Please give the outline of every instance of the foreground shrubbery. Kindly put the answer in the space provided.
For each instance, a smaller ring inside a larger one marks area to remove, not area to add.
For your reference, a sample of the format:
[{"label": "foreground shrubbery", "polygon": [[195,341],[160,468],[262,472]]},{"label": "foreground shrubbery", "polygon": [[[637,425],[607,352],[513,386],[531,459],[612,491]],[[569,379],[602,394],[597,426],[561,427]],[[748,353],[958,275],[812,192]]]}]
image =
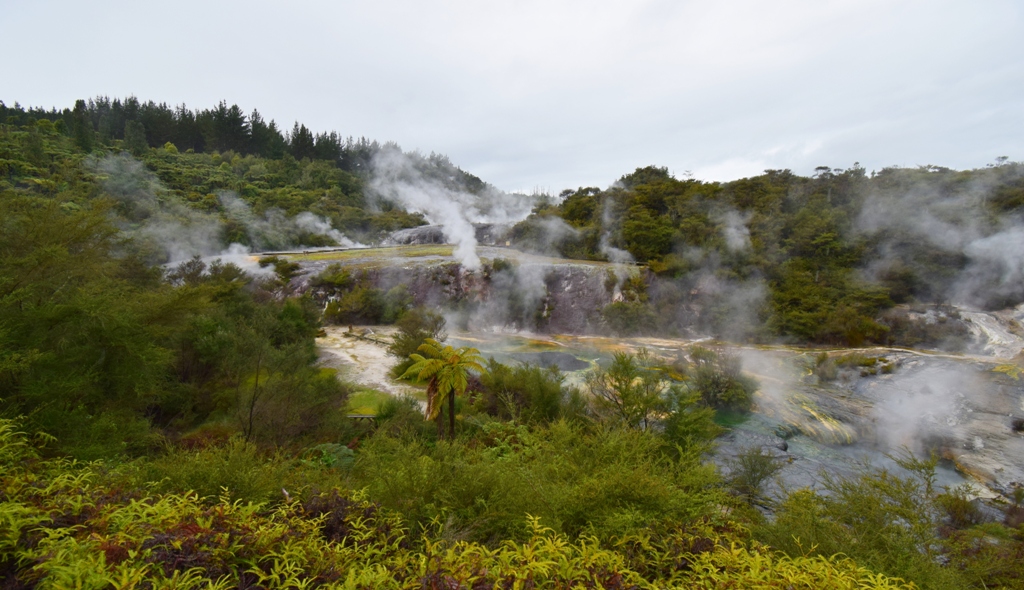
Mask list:
[{"label": "foreground shrubbery", "polygon": [[522,539],[527,532],[526,514],[541,517],[547,525],[572,537],[587,532],[603,539],[672,523],[692,523],[715,514],[727,499],[717,485],[717,477],[712,466],[701,464],[699,455],[676,460],[660,438],[632,430],[600,429],[593,431],[561,421],[548,428],[530,429],[505,423],[487,422],[471,437],[435,446],[422,441],[383,436],[372,438],[359,452],[351,482],[367,489],[372,498],[403,514],[409,522],[422,525],[436,518],[446,522],[453,536],[495,543],[503,539]]},{"label": "foreground shrubbery", "polygon": [[0,420],[0,481],[4,489],[0,511],[0,573],[12,587],[68,588],[135,587],[188,588],[330,587],[341,588],[634,588],[695,587],[790,588],[899,588],[901,583],[858,567],[851,560],[782,556],[759,546],[743,544],[742,535],[705,519],[616,537],[604,542],[592,536],[568,537],[545,527],[540,519],[527,518],[522,541],[507,540],[488,546],[452,538],[439,518],[420,530],[409,529],[396,514],[367,500],[363,494],[340,491],[308,492],[275,505],[231,500],[228,490],[218,498],[199,498],[195,493],[150,495],[140,489],[123,487],[100,465],[41,459],[25,436],[14,431],[16,423]]},{"label": "foreground shrubbery", "polygon": [[354,452],[338,444],[322,444],[300,453],[262,451],[238,436],[223,444],[169,448],[162,454],[125,463],[89,464],[40,457],[34,441],[16,431],[18,422],[0,420],[0,573],[23,587],[153,587],[546,588],[661,588],[665,587],[840,588],[901,587],[895,575],[925,588],[1020,587],[1021,532],[984,520],[960,490],[941,492],[933,486],[933,463],[906,458],[912,477],[873,471],[851,480],[826,479],[826,494],[794,491],[767,521],[747,506],[758,498],[756,481],[745,487],[736,470],[724,482],[701,455],[714,431],[693,416],[674,424],[674,434],[586,416],[528,424],[498,420],[464,405],[455,440],[439,441],[415,403],[395,401],[382,406],[376,432],[365,436]]},{"label": "foreground shrubbery", "polygon": [[992,522],[969,498],[966,488],[938,489],[935,485],[936,459],[924,460],[905,455],[893,458],[909,474],[902,477],[886,470],[869,469],[855,477],[843,479],[823,474],[823,491],[799,490],[792,492],[778,508],[772,520],[756,527],[755,537],[791,555],[829,556],[841,552],[864,566],[913,581],[923,588],[1024,588],[1024,529]]}]

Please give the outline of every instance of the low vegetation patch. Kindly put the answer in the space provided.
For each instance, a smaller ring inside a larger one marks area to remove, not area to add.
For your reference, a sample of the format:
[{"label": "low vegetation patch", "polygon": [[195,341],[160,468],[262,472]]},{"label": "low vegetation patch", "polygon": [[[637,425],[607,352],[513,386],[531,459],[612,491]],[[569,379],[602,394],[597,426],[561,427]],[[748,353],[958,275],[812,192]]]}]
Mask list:
[{"label": "low vegetation patch", "polygon": [[101,465],[42,459],[14,422],[0,420],[0,480],[6,492],[0,507],[5,524],[0,542],[0,575],[19,587],[135,587],[216,588],[261,587],[402,588],[508,587],[599,588],[717,587],[725,584],[748,588],[790,587],[795,588],[905,588],[901,581],[866,570],[845,559],[790,558],[756,545],[746,546],[740,533],[705,517],[602,540],[589,534],[566,535],[546,526],[541,518],[523,516],[523,527],[516,537],[487,545],[460,539],[446,518],[435,518],[418,529],[410,529],[398,514],[371,501],[363,494],[336,489],[291,495],[271,503],[234,500],[226,488],[216,497],[201,498],[197,493],[154,493],[123,485]]},{"label": "low vegetation patch", "polygon": [[391,395],[387,393],[374,390],[361,390],[350,395],[347,402],[346,409],[349,414],[375,415],[379,409]]}]

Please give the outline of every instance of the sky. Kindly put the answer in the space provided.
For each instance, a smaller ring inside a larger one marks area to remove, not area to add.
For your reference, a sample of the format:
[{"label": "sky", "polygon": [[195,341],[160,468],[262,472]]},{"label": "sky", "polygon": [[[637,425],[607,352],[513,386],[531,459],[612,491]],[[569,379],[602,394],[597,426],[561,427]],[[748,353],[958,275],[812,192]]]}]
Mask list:
[{"label": "sky", "polygon": [[76,99],[105,95],[208,108],[223,100],[249,111],[255,108],[287,130],[298,120],[313,130],[399,143],[404,149],[447,154],[454,163],[503,190],[553,193],[582,186],[604,187],[640,166],[666,166],[675,176],[724,181],[784,168],[809,176],[818,165],[835,168],[937,165],[960,169],[983,167],[1001,156],[1024,161],[1024,3],[1019,0],[775,0],[664,1],[480,0],[273,1],[75,2],[0,0],[0,53],[6,56],[0,80],[0,99],[9,105],[72,107]]}]

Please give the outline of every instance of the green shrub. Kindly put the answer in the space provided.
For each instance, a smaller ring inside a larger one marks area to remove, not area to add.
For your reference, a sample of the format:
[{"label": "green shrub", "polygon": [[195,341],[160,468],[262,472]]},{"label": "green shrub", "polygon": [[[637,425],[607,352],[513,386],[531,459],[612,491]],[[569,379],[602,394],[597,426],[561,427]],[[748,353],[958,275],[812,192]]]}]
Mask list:
[{"label": "green shrub", "polygon": [[[719,587],[766,588],[899,588],[907,586],[838,557],[782,556],[755,544],[747,544],[742,534],[695,512],[695,504],[717,513],[720,497],[693,495],[708,486],[686,471],[676,474],[674,486],[651,488],[659,479],[637,472],[616,477],[601,469],[568,499],[584,499],[584,509],[602,505],[603,525],[616,527],[619,534],[602,538],[561,534],[535,517],[523,517],[516,540],[505,538],[489,547],[457,537],[481,533],[447,517],[434,518],[415,530],[404,526],[394,513],[360,495],[334,489],[286,498],[272,506],[233,500],[227,494],[201,499],[195,494],[152,494],[113,477],[100,465],[40,459],[16,422],[0,419],[0,488],[5,492],[0,508],[0,574],[11,587],[126,587],[225,588],[258,584],[265,587],[442,588],[462,587],[563,588]],[[557,428],[546,433],[568,455],[558,467],[574,464],[586,471],[621,458],[629,463],[653,465],[636,459],[646,455],[643,435],[621,431],[581,437],[581,431]],[[680,488],[691,492],[675,513],[654,520],[655,526],[629,530],[652,516],[643,499],[661,504]],[[175,472],[199,469],[190,463],[218,463],[224,458],[207,453],[180,456]],[[1012,555],[1000,549],[992,555],[1004,568],[988,580],[1013,582]],[[523,482],[518,491],[534,489],[527,502],[543,506],[541,480]],[[498,516],[502,505],[487,505],[500,496],[484,496],[473,508]],[[257,461],[243,449],[230,466],[249,471]],[[472,484],[455,471],[453,498],[470,491]],[[519,450],[492,458],[501,462],[520,454]],[[536,445],[522,439],[523,450]],[[550,496],[557,505],[562,494]]]},{"label": "green shrub", "polygon": [[601,318],[611,333],[620,336],[628,336],[654,333],[658,326],[658,317],[647,303],[636,301],[632,302],[618,301],[610,304],[601,309]]},{"label": "green shrub", "polygon": [[943,556],[948,562],[948,567],[961,572],[961,577],[976,588],[1020,588],[1024,583],[1024,541],[1020,538],[1006,538],[1005,530],[995,529],[999,536],[981,527],[952,532],[943,544],[946,550]]},{"label": "green shrub", "polygon": [[301,265],[297,263],[278,256],[261,257],[258,262],[261,268],[265,268],[273,265],[275,274],[282,283],[287,284],[291,279],[295,277],[298,272],[301,268]]},{"label": "green shrub", "polygon": [[769,452],[760,447],[751,447],[740,452],[736,457],[729,461],[729,472],[725,480],[732,491],[749,503],[755,504],[766,505],[771,503],[766,496],[765,486],[784,466],[780,460]]},{"label": "green shrub", "polygon": [[689,522],[711,513],[723,497],[714,486],[716,479],[713,468],[700,465],[696,458],[674,459],[660,439],[654,435],[615,429],[592,432],[565,422],[556,422],[547,428],[502,430],[485,426],[476,439],[433,445],[417,440],[380,433],[365,442],[358,454],[352,478],[353,487],[365,487],[374,499],[402,514],[413,527],[440,518],[466,538],[490,542],[505,538],[521,539],[527,531],[527,514],[539,516],[566,534],[575,535],[587,530],[605,538],[660,522]]},{"label": "green shrub", "polygon": [[317,468],[330,468],[342,470],[350,468],[354,463],[355,459],[354,452],[349,447],[335,443],[324,443],[306,450],[303,454],[304,460],[304,464]]},{"label": "green shrub", "polygon": [[871,469],[851,479],[838,479],[823,473],[823,491],[799,490],[789,495],[778,507],[774,520],[757,528],[754,537],[791,556],[817,555],[826,557],[842,553],[861,565],[890,576],[898,576],[926,588],[965,588],[969,582],[958,569],[943,567],[938,560],[943,548],[938,536],[940,512],[935,502],[934,477],[935,462],[904,457],[897,459],[902,466],[911,470],[908,476],[897,476],[885,470]]},{"label": "green shrub", "polygon": [[355,280],[345,268],[338,264],[332,264],[311,279],[310,286],[313,288],[323,288],[335,291],[344,291],[349,289],[355,284]]},{"label": "green shrub", "polygon": [[[373,436],[386,436],[408,442],[417,441],[436,441],[438,434],[436,422],[425,420],[424,408],[420,401],[410,396],[390,396],[378,406],[374,422],[375,426]],[[463,400],[457,398],[456,402],[457,412]]]},{"label": "green shrub", "polygon": [[252,502],[280,502],[285,500],[285,491],[294,497],[314,487],[324,489],[342,484],[341,476],[336,470],[325,469],[322,461],[304,464],[290,459],[281,453],[269,454],[259,451],[256,446],[236,437],[223,446],[193,450],[173,448],[155,458],[138,460],[125,467],[123,477],[137,487],[167,493],[182,493],[193,492],[201,498],[216,498],[226,494],[234,499]]},{"label": "green shrub", "polygon": [[531,423],[547,423],[562,418],[570,418],[579,415],[581,401],[577,390],[564,387],[564,377],[555,366],[546,369],[526,363],[521,363],[514,366],[505,365],[491,358],[481,378],[482,391],[476,397],[473,407],[492,416]]},{"label": "green shrub", "polygon": [[884,340],[885,345],[926,348],[936,348],[953,352],[962,352],[971,344],[972,336],[968,327],[962,320],[960,315],[953,307],[936,305],[931,310],[935,315],[935,320],[911,316],[909,310],[903,308],[888,310],[879,316],[879,322],[889,329]]},{"label": "green shrub", "polygon": [[587,387],[590,393],[595,413],[606,421],[628,428],[646,430],[653,428],[657,418],[665,413],[669,383],[665,376],[658,366],[658,362],[647,349],[641,349],[637,354],[625,353],[615,353],[609,366],[600,368],[587,376]]},{"label": "green shrub", "polygon": [[690,454],[701,457],[713,448],[714,440],[723,431],[715,422],[716,411],[703,404],[698,394],[684,387],[676,386],[670,388],[666,395],[666,414],[660,421],[660,434],[671,446],[683,455]]},{"label": "green shrub", "polygon": [[815,356],[815,363],[812,372],[823,382],[830,382],[835,380],[838,376],[838,367],[836,361],[826,352],[822,352]]},{"label": "green shrub", "polygon": [[748,411],[753,403],[753,395],[759,386],[754,379],[742,374],[740,359],[723,351],[717,351],[699,346],[695,346],[689,351],[693,362],[687,369],[689,380],[688,384],[692,391],[696,392],[707,406],[718,409],[737,411]]},{"label": "green shrub", "polygon": [[378,324],[385,310],[384,294],[380,291],[369,287],[360,286],[354,288],[328,303],[323,313],[324,321],[336,324]]},{"label": "green shrub", "polygon": [[835,364],[841,367],[870,368],[875,367],[879,362],[879,358],[863,354],[863,353],[854,352],[841,355],[834,359]]},{"label": "green shrub", "polygon": [[446,321],[443,316],[435,311],[422,307],[417,307],[409,310],[397,319],[396,325],[398,329],[392,339],[392,343],[388,347],[389,354],[396,357],[398,361],[391,371],[392,377],[400,378],[413,363],[409,357],[418,351],[419,347],[429,338],[441,342],[445,341],[447,337],[445,330]]},{"label": "green shrub", "polygon": [[973,501],[970,496],[971,488],[967,486],[957,486],[935,496],[934,501],[944,516],[949,526],[958,529],[965,529],[982,523],[985,519],[980,509]]},{"label": "green shrub", "polygon": [[513,262],[508,259],[498,257],[500,258],[494,258],[491,262],[491,269],[493,273],[497,273],[505,271],[514,270],[515,266]]},{"label": "green shrub", "polygon": [[392,324],[397,322],[408,313],[413,307],[415,300],[405,284],[400,284],[386,291],[383,297],[384,303],[380,318],[380,323],[387,324]]}]

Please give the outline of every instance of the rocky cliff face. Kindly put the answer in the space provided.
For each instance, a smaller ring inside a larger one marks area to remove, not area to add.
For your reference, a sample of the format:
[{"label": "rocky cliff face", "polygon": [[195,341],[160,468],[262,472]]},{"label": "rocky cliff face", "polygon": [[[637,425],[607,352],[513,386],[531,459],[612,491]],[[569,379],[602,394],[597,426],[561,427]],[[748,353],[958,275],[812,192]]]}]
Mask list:
[{"label": "rocky cliff face", "polygon": [[459,329],[497,331],[523,330],[537,332],[574,334],[597,333],[605,331],[600,311],[615,299],[617,287],[625,277],[639,273],[636,267],[596,262],[569,261],[528,254],[505,248],[478,247],[484,265],[478,270],[468,271],[437,248],[428,246],[407,246],[363,251],[351,251],[334,258],[327,256],[301,262],[305,271],[292,285],[296,291],[309,291],[323,306],[335,295],[328,289],[314,287],[310,279],[334,263],[347,271],[361,284],[386,292],[396,288],[404,289],[415,304],[433,308],[447,315],[450,325]]},{"label": "rocky cliff face", "polygon": [[[339,251],[289,253],[305,270],[292,284],[293,291],[309,291],[312,277],[334,263],[359,278],[361,283],[386,292],[398,286],[406,290],[414,303],[442,310],[460,329],[501,330],[524,330],[547,333],[586,334],[612,333],[719,338],[735,342],[769,342],[774,339],[763,323],[768,292],[760,279],[737,280],[702,271],[675,278],[657,275],[640,266],[544,257],[504,247],[478,246],[475,250],[484,263],[478,270],[466,270],[452,256],[453,246],[431,243],[444,237],[435,226],[422,226],[410,239],[424,243]],[[887,344],[1011,358],[1024,347],[1024,307],[995,313],[964,310],[950,306],[901,306],[888,310],[879,320],[890,328]],[[605,321],[602,312],[612,302],[634,303],[619,310],[618,323],[633,322],[629,330]],[[324,306],[330,293],[313,293]]]},{"label": "rocky cliff face", "polygon": [[602,331],[599,311],[612,300],[612,293],[605,285],[607,271],[597,266],[562,264],[558,265],[531,263],[496,263],[491,261],[478,271],[467,271],[458,264],[450,262],[369,268],[361,270],[367,280],[377,288],[385,291],[403,285],[415,303],[437,309],[448,315],[451,322],[462,329],[495,331],[518,330],[580,334]]}]

